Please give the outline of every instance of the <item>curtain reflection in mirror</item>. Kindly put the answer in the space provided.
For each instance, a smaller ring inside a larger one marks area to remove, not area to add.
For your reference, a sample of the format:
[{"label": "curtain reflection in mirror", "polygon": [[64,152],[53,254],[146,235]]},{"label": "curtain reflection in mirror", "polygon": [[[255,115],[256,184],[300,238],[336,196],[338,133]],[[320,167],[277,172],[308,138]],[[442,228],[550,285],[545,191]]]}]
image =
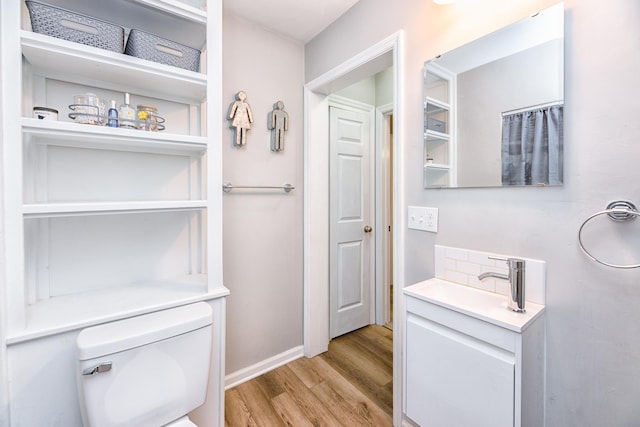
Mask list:
[{"label": "curtain reflection in mirror", "polygon": [[563,105],[555,105],[534,108],[529,110],[503,114],[502,123],[502,185],[531,185],[535,186],[558,185],[563,184]]}]

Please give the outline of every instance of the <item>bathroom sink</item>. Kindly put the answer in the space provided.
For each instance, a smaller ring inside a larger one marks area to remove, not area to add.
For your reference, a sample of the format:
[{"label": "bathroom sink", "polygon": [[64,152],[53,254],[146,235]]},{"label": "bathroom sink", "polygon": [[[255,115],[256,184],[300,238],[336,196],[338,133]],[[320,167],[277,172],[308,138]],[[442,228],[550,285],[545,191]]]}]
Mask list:
[{"label": "bathroom sink", "polygon": [[470,316],[517,332],[521,332],[544,311],[544,306],[527,301],[525,313],[517,313],[508,309],[506,296],[439,279],[434,278],[404,288],[405,294]]}]

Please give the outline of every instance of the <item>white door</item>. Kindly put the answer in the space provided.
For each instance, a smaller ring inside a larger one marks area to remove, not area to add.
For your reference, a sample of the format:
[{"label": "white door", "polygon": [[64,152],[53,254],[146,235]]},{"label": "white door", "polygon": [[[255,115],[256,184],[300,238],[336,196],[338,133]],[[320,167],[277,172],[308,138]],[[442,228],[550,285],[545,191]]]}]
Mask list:
[{"label": "white door", "polygon": [[372,323],[373,250],[374,248],[372,204],[370,200],[371,181],[370,148],[370,114],[366,112],[330,107],[330,280],[330,332],[331,338],[341,335]]}]

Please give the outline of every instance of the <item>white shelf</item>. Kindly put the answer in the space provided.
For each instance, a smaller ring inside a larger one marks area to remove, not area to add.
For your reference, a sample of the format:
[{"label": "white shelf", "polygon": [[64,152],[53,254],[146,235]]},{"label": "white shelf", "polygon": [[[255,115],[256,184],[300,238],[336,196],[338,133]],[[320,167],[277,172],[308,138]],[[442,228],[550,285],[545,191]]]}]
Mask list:
[{"label": "white shelf", "polygon": [[22,132],[33,141],[41,144],[74,147],[157,153],[168,154],[199,155],[207,149],[207,138],[184,135],[169,134],[161,132],[151,132],[82,124],[58,121],[49,121],[27,118],[22,118]]},{"label": "white shelf", "polygon": [[425,132],[425,136],[428,138],[443,140],[448,140],[450,139],[450,135],[440,132],[428,129]]},{"label": "white shelf", "polygon": [[23,330],[13,331],[7,339],[8,345],[62,332],[80,329],[89,326],[195,302],[211,299],[227,295],[229,290],[222,287],[212,292],[207,291],[207,275],[195,275],[183,277],[170,281],[156,281],[124,285],[96,291],[53,297],[40,301],[27,307],[27,325]]},{"label": "white shelf", "polygon": [[428,143],[445,143],[449,141],[450,139],[450,135],[436,131],[435,131],[428,129],[427,131],[426,129],[424,136]]},{"label": "white shelf", "polygon": [[207,208],[207,201],[201,200],[188,200],[184,201],[146,201],[124,202],[106,202],[84,203],[57,203],[27,204],[23,205],[23,213],[26,218],[38,218],[68,216],[75,216],[98,215],[121,213],[136,213],[197,210]]},{"label": "white shelf", "polygon": [[428,114],[433,114],[444,111],[450,111],[450,105],[437,99],[426,96],[426,110]]},{"label": "white shelf", "polygon": [[22,54],[36,70],[46,76],[66,80],[72,79],[89,85],[96,81],[111,83],[115,87],[135,87],[138,91],[168,98],[183,99],[198,103],[206,98],[207,75],[126,55],[23,30],[21,34]]},{"label": "white shelf", "polygon": [[180,17],[186,20],[203,25],[206,25],[207,19],[207,12],[181,2],[174,0],[134,0],[134,3],[139,3],[151,7],[160,11],[169,13],[177,17]]},{"label": "white shelf", "polygon": [[425,169],[425,170],[444,171],[448,171],[450,170],[450,166],[445,164],[431,163],[427,163],[424,165]]}]

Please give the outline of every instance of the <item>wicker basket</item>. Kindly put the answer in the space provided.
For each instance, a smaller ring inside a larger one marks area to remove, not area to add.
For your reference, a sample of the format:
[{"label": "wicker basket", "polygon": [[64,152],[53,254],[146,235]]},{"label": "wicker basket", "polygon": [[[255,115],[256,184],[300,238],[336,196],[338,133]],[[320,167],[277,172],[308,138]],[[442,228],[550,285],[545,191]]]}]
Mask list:
[{"label": "wicker basket", "polygon": [[124,44],[124,28],[80,14],[38,2],[27,0],[26,4],[29,10],[32,28],[34,32],[111,51],[122,53]]},{"label": "wicker basket", "polygon": [[200,64],[200,51],[166,39],[139,30],[131,29],[125,48],[125,54],[159,63],[173,66],[197,72]]}]

